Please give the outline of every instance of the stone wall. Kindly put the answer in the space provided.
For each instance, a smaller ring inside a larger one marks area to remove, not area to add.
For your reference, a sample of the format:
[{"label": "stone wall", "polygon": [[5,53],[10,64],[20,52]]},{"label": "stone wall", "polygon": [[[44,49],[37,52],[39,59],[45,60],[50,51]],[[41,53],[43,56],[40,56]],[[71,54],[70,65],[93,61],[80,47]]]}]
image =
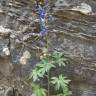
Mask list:
[{"label": "stone wall", "polygon": [[[95,87],[96,81],[96,27],[96,14],[95,16],[96,8],[96,1],[94,0],[61,0],[61,3],[59,2],[56,3],[56,0],[50,2],[54,20],[48,24],[48,30],[49,28],[48,37],[49,51],[51,52],[55,50],[59,51],[64,53],[66,58],[69,60],[66,64],[66,68],[61,70],[57,69],[57,73],[60,71],[65,74],[72,80],[71,84],[71,88],[73,93],[73,96],[96,96],[96,85]],[[26,78],[33,67],[39,60],[38,57],[43,54],[42,53],[42,49],[46,44],[46,39],[39,37],[36,40],[36,36],[33,35],[38,33],[39,26],[37,21],[36,21],[38,17],[36,15],[33,11],[34,9],[34,5],[32,1],[30,0],[1,0],[0,3],[0,25],[4,27],[1,27],[0,29],[4,28],[3,29],[3,33],[1,32],[0,34],[4,34],[0,36],[0,66],[4,65],[3,69],[1,66],[0,69],[1,74],[0,76],[1,80],[0,83],[3,79],[7,79],[4,81],[8,83],[5,86],[10,87],[8,80],[10,81],[10,77],[12,81],[11,83],[12,89],[15,86],[19,91],[23,96],[30,96],[30,88],[28,91],[28,86],[24,83],[22,79]],[[10,31],[10,34],[6,36],[5,31],[6,30]],[[9,53],[7,52],[11,53],[6,56],[6,52]],[[4,52],[4,48],[8,50],[7,51],[5,50]],[[16,87],[14,82],[18,82],[16,83]],[[9,73],[14,73],[14,75]],[[2,90],[2,88],[4,87],[0,86]]]}]

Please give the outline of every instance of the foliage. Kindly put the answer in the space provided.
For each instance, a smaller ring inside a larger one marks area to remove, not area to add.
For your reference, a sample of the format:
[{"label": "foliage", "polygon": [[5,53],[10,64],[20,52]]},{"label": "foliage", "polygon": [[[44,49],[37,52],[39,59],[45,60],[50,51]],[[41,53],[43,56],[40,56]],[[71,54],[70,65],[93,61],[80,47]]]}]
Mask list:
[{"label": "foliage", "polygon": [[51,83],[55,85],[56,90],[60,90],[61,88],[61,90],[65,88],[69,83],[70,80],[67,80],[66,77],[65,77],[61,75],[58,76],[60,77],[54,77],[50,78],[52,79]]},{"label": "foliage", "polygon": [[65,66],[65,61],[67,60],[63,57],[63,53],[62,53],[55,51],[52,55],[52,56],[54,63],[59,65],[59,67],[64,66]]},{"label": "foliage", "polygon": [[[50,85],[52,85],[54,89],[55,92],[56,90],[56,95],[53,96],[70,96],[71,92],[70,90],[69,92],[69,88],[68,88],[70,80],[66,78],[66,77],[61,74],[57,77],[53,76],[50,76],[51,69],[53,69],[59,66],[60,67],[65,66],[65,63],[66,59],[64,57],[63,53],[57,52],[55,52],[50,55],[48,54],[43,58],[42,59],[40,62],[41,63],[36,64],[35,68],[34,68],[30,74],[30,79],[32,79],[32,87],[33,91],[32,89],[34,95],[31,96],[47,96],[46,91],[48,94],[48,96],[49,96],[50,92]],[[47,77],[48,83],[48,90],[44,89],[45,88],[40,88],[39,83],[38,85],[37,81],[39,81],[45,77]],[[37,85],[35,84],[37,83]]]},{"label": "foliage", "polygon": [[32,86],[33,93],[32,96],[46,96],[46,94],[47,90],[40,87],[40,86],[33,83]]}]

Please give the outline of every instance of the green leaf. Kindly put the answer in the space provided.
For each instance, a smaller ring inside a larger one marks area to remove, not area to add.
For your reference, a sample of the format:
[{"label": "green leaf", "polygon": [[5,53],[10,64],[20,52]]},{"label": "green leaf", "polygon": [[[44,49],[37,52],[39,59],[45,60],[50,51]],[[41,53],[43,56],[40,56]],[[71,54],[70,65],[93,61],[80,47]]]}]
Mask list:
[{"label": "green leaf", "polygon": [[68,96],[72,95],[72,92],[68,90],[70,89],[67,87],[66,86],[63,90],[63,94],[65,95],[62,96]]},{"label": "green leaf", "polygon": [[45,73],[49,71],[50,69],[55,67],[55,65],[54,65],[47,60],[48,59],[44,59],[40,62],[41,63],[36,66],[40,69],[38,70],[41,70],[41,73]]},{"label": "green leaf", "polygon": [[46,95],[47,91],[46,89],[42,88],[38,85],[34,84],[32,84],[32,96],[48,96]]},{"label": "green leaf", "polygon": [[40,71],[36,68],[30,73],[30,79],[34,80],[33,81],[33,82],[38,81],[40,77],[43,77]]},{"label": "green leaf", "polygon": [[51,79],[52,81],[51,82],[54,86],[55,84],[55,89],[58,90],[63,89],[68,86],[68,85],[70,81],[71,80],[65,79],[67,78],[61,75],[58,76],[60,77],[52,77]]},{"label": "green leaf", "polygon": [[55,65],[51,64],[47,59],[43,59],[40,63],[37,64],[35,69],[33,69],[31,73],[29,78],[31,79],[31,77],[34,82],[39,80],[39,79],[44,77],[44,74],[48,72],[50,69],[55,67]]},{"label": "green leaf", "polygon": [[[37,64],[36,65],[35,69],[33,69],[30,75],[30,77],[33,81],[34,82],[35,82],[46,76],[50,76],[48,74],[49,71],[51,71],[51,68],[56,68],[56,64],[57,64],[60,66],[58,67],[65,66],[65,63],[66,59],[64,57],[63,53],[58,52],[54,52],[52,55],[48,55],[45,57]],[[61,74],[62,75],[60,75],[57,77],[53,77],[52,76],[51,81],[49,77],[50,82],[49,80],[49,82],[52,84],[56,91],[61,92],[58,94],[54,96],[70,96],[71,92],[68,87],[70,80],[66,78],[66,77]],[[39,85],[33,84],[32,87],[32,92],[33,92],[32,96],[46,96],[46,94],[47,90],[43,88],[42,89]]]},{"label": "green leaf", "polygon": [[66,60],[63,55],[63,53],[58,52],[54,52],[52,56],[53,58],[54,63],[59,65],[59,67],[64,66],[65,66],[65,62]]}]

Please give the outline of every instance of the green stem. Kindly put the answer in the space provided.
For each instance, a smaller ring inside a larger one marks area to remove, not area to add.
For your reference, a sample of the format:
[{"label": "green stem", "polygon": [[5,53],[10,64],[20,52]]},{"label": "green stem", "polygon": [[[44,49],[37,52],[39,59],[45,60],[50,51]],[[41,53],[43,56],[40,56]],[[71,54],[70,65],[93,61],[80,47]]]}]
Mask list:
[{"label": "green stem", "polygon": [[[47,84],[48,90],[48,96],[50,96],[50,69],[47,74],[48,76],[47,75],[48,82],[48,86]],[[48,35],[46,35],[47,42],[46,46],[47,44],[46,48],[47,46],[47,51],[48,49]],[[49,57],[48,55],[48,59],[49,61]]]},{"label": "green stem", "polygon": [[48,72],[48,96],[50,96],[50,72]]}]

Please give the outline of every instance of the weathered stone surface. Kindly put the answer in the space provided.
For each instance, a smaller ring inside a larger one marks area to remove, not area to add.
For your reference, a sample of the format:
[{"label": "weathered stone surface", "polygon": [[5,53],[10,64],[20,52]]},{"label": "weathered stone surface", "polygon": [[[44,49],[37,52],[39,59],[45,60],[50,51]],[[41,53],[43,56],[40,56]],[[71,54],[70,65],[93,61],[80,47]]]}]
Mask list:
[{"label": "weathered stone surface", "polygon": [[[71,88],[73,92],[73,96],[96,96],[96,43],[96,14],[95,16],[96,10],[96,1],[94,0],[61,0],[61,5],[60,2],[55,3],[56,1],[57,0],[53,0],[51,1],[50,1],[52,5],[56,5],[53,9],[53,15],[55,18],[53,22],[49,23],[48,27],[49,29],[48,37],[49,51],[53,52],[51,51],[57,50],[63,52],[68,60],[68,62],[66,62],[66,68],[61,70],[58,69],[56,73],[60,71],[64,72],[72,81],[71,84]],[[39,61],[38,57],[43,54],[42,53],[42,49],[45,45],[46,47],[46,42],[45,38],[37,37],[39,38],[35,37],[40,35],[38,35],[39,28],[38,19],[37,15],[33,12],[34,8],[33,3],[35,3],[31,0],[1,0],[0,3],[0,25],[2,25],[4,29],[5,28],[10,29],[11,31],[10,38],[9,35],[4,33],[0,33],[0,73],[1,71],[0,79],[3,78],[3,74],[5,77],[10,75],[6,75],[8,71],[11,67],[8,65],[13,64],[15,73],[14,73],[16,77],[14,77],[17,81],[17,83],[15,82],[18,86],[16,87],[22,94],[22,96],[30,96],[30,90],[26,90],[28,89],[23,82],[20,81],[22,77],[26,77],[35,64]],[[79,8],[77,7],[83,4],[88,4],[88,6],[87,7],[91,10],[87,10],[87,14],[84,14],[84,9],[83,11],[79,10],[72,10],[72,8]],[[14,79],[11,80],[13,80],[11,84],[14,88],[14,83],[13,84]],[[8,53],[8,48],[10,53],[9,55],[7,55],[6,52]],[[0,94],[2,94],[3,90],[2,91],[1,89]],[[4,84],[8,87],[11,85],[9,85]],[[24,92],[25,90],[25,94],[23,94]],[[4,71],[7,70],[6,72]]]},{"label": "weathered stone surface", "polygon": [[70,8],[67,11],[65,7],[65,11],[61,6],[61,10],[60,8],[59,10],[57,6],[57,11],[55,7],[55,13],[54,13],[57,18],[55,22],[53,22],[54,26],[51,27],[54,32],[49,34],[50,36],[48,37],[52,39],[49,39],[50,50],[57,50],[65,53],[65,55],[68,59],[69,60],[69,64],[66,65],[69,65],[65,68],[66,70],[67,71],[63,71],[71,78],[72,81],[72,84],[73,96],[95,96],[96,94],[95,86],[96,82],[95,83],[96,65],[96,49],[95,51],[96,43],[96,29],[92,26],[95,26],[96,22],[95,19],[95,15],[85,15],[81,13],[83,12],[69,10]]},{"label": "weathered stone surface", "polygon": [[0,27],[0,72],[6,77],[7,76],[11,76],[12,68],[12,64],[10,60],[10,47],[9,49],[10,45],[10,31],[6,29],[1,26]]}]

